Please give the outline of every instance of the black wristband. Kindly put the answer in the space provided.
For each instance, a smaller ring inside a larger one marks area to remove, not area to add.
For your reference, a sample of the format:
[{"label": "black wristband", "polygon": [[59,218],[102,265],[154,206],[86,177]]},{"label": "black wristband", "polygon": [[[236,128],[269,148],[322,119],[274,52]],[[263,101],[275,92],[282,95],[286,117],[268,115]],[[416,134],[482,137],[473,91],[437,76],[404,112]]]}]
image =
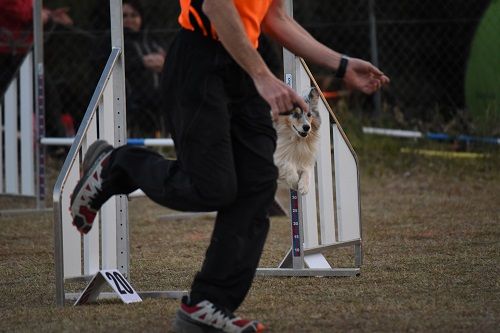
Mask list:
[{"label": "black wristband", "polygon": [[335,74],[335,77],[338,78],[343,78],[346,72],[347,66],[349,61],[349,57],[345,55],[342,55],[341,57],[339,66]]}]

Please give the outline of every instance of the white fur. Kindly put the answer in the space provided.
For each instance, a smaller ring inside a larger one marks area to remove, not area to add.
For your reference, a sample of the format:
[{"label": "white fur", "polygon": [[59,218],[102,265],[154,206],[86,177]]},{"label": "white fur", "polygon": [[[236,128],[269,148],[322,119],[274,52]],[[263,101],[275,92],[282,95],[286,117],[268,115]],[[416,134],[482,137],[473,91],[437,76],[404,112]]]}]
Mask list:
[{"label": "white fur", "polygon": [[[309,183],[312,176],[318,148],[319,136],[318,130],[320,121],[318,111],[317,113],[318,94],[314,89],[309,96],[309,108],[314,111],[309,123],[311,128],[306,137],[300,136],[295,129],[294,130],[289,122],[292,120],[280,119],[275,125],[278,136],[277,143],[277,148],[274,157],[275,163],[279,170],[279,180],[291,188],[297,190],[303,195],[308,193],[309,189]],[[310,124],[315,121],[317,126]]]}]

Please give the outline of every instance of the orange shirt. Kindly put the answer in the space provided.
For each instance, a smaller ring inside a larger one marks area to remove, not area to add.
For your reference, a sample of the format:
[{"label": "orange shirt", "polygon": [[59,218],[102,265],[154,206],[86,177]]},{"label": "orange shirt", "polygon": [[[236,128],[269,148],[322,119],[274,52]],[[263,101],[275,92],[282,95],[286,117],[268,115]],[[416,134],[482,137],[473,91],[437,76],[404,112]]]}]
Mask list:
[{"label": "orange shirt", "polygon": [[[258,39],[261,32],[260,25],[266,14],[272,1],[273,0],[233,0],[236,8],[239,14],[248,37],[252,45],[257,49],[258,43]],[[183,28],[194,31],[199,29],[206,36],[210,36],[215,39],[217,38],[217,34],[213,26],[201,10],[201,5],[203,1],[197,0],[180,0],[181,12],[178,21]]]}]

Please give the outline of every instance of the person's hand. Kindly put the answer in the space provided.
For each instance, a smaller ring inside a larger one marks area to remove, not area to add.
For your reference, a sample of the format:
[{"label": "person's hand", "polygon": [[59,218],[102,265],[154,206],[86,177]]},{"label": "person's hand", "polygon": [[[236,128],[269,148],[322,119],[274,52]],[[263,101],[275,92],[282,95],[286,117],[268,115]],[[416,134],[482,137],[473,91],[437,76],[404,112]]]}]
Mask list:
[{"label": "person's hand", "polygon": [[145,67],[155,72],[159,73],[162,71],[165,59],[165,57],[164,53],[160,52],[161,53],[153,53],[143,56],[143,62]]},{"label": "person's hand", "polygon": [[49,21],[51,13],[51,10],[46,8],[43,8],[41,13],[42,19],[42,21],[44,25]]},{"label": "person's hand", "polygon": [[254,81],[257,91],[270,106],[273,120],[276,121],[281,113],[291,111],[295,106],[299,106],[304,112],[308,112],[308,107],[303,98],[302,98],[291,88],[282,81],[278,79],[272,74],[270,74],[260,77],[254,79]]},{"label": "person's hand", "polygon": [[54,23],[56,23],[65,26],[72,26],[74,23],[72,19],[69,15],[68,12],[69,12],[69,8],[67,7],[64,7],[60,8],[54,9],[50,11],[50,17]]},{"label": "person's hand", "polygon": [[348,89],[355,89],[367,94],[371,94],[375,92],[385,85],[389,83],[390,79],[381,71],[370,63],[360,59],[354,58],[350,58],[347,67],[346,72],[344,77],[344,81]]}]

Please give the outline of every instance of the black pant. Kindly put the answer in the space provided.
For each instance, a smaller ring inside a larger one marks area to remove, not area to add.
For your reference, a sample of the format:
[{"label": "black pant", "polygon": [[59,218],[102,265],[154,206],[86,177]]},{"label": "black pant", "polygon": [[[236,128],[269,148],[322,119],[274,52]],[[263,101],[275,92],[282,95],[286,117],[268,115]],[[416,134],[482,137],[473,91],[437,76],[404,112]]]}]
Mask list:
[{"label": "black pant", "polygon": [[163,78],[164,110],[169,129],[174,139],[178,160],[165,160],[161,155],[146,149],[126,146],[115,150],[111,157],[108,178],[118,192],[127,193],[140,188],[154,201],[170,208],[186,211],[218,211],[215,226],[201,271],[197,273],[192,286],[191,296],[196,300],[207,299],[234,312],[244,299],[251,285],[262,251],[269,226],[268,211],[273,201],[278,173],[273,161],[276,137],[267,103],[259,96],[251,79],[230,57],[220,43],[192,32],[182,30],[176,38],[168,53]]}]

